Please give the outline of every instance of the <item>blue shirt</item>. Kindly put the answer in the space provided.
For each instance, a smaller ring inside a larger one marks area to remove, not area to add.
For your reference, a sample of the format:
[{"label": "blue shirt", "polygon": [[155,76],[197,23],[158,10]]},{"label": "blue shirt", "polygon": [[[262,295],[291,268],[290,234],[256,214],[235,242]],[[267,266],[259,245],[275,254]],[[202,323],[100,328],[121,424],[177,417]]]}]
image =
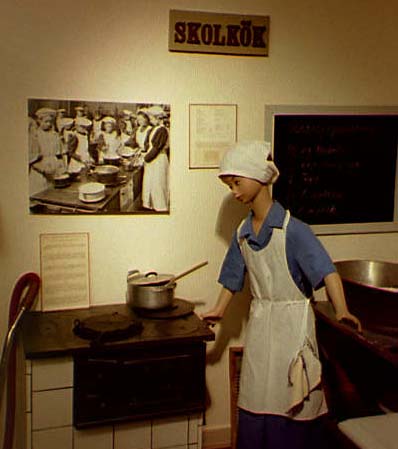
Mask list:
[{"label": "blue shirt", "polygon": [[[315,236],[309,226],[295,218],[291,216],[286,233],[286,253],[289,270],[296,285],[307,297],[311,297],[313,289],[317,289],[323,286],[323,280],[327,275],[336,271],[332,261],[319,239]],[[272,236],[273,228],[282,228],[286,212],[278,202],[274,202],[257,236],[254,232],[252,226],[252,213],[251,211],[240,229],[239,238],[245,238],[252,249],[257,251],[266,247]],[[224,287],[233,292],[242,290],[246,271],[246,265],[239,246],[238,237],[235,233],[220,272],[219,281]]]}]

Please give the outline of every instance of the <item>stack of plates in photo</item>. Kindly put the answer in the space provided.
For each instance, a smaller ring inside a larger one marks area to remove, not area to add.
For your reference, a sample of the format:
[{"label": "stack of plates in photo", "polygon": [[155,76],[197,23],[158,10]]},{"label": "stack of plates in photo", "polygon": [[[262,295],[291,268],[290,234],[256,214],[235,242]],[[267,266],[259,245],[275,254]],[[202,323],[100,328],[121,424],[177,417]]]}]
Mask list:
[{"label": "stack of plates in photo", "polygon": [[91,203],[100,201],[105,198],[105,185],[97,182],[90,182],[83,185],[79,187],[79,199],[84,202]]}]

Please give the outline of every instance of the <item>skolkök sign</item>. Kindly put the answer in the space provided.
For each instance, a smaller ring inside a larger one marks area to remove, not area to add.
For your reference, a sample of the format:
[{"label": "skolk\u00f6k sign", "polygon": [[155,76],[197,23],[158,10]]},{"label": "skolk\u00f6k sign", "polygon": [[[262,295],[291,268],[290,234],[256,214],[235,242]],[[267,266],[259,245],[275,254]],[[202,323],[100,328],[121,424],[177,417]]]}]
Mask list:
[{"label": "skolk\u00f6k sign", "polygon": [[169,50],[177,52],[209,53],[248,56],[268,56],[269,48],[269,16],[226,14],[191,11],[171,10],[169,25]]}]

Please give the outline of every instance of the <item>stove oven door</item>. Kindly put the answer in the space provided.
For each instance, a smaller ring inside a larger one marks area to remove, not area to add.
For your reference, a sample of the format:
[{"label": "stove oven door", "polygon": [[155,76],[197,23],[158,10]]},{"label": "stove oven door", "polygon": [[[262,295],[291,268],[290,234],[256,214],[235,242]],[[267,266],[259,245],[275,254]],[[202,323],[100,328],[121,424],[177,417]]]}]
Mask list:
[{"label": "stove oven door", "polygon": [[120,421],[151,418],[165,415],[203,411],[205,399],[205,344],[201,342],[174,346],[165,346],[149,349],[138,349],[116,353],[97,353],[74,357],[74,425],[78,428],[94,425]]}]

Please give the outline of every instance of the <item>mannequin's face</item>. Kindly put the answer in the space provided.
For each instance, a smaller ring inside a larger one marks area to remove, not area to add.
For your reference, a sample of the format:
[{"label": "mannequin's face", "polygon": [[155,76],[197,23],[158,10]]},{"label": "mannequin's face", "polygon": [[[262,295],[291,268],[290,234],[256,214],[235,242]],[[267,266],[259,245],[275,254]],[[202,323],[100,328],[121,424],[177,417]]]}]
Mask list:
[{"label": "mannequin's face", "polygon": [[237,176],[223,176],[221,179],[223,183],[227,185],[230,189],[235,199],[245,204],[248,204],[254,201],[254,200],[265,185],[259,182],[259,181],[248,178]]}]

